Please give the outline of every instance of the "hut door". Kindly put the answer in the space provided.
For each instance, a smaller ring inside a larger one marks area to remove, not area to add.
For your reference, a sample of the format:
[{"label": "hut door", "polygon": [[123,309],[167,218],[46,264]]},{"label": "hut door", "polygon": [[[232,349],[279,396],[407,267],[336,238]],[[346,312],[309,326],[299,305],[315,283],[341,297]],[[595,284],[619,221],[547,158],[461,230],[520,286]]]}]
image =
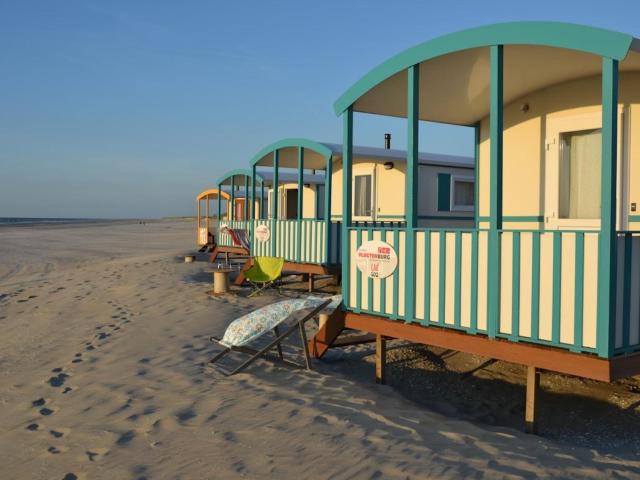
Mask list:
[{"label": "hut door", "polygon": [[[595,112],[579,116],[550,119],[547,126],[545,161],[545,204],[544,229],[596,229],[600,228],[601,172],[601,112]],[[620,200],[626,194],[621,188],[620,178],[624,176],[621,160],[621,142],[623,127],[621,110],[619,115],[618,162],[618,194],[617,198],[618,226],[622,223],[621,207],[627,203]]]}]

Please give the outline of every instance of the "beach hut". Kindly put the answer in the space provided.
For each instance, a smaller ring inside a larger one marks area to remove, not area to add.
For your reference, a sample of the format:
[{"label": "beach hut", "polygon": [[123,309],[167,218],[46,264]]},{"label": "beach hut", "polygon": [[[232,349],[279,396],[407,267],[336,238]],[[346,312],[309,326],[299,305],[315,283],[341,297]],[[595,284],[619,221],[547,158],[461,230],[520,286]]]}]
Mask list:
[{"label": "beach hut", "polygon": [[[212,206],[212,202],[221,202],[224,200],[226,206],[231,198],[229,194],[217,189],[208,189],[198,194],[196,198],[197,208],[197,244],[203,252],[208,249],[212,249],[215,245],[215,234],[217,229],[212,224],[211,219],[216,218],[216,226],[219,217],[212,217],[216,205]],[[228,206],[224,209],[228,211]]]},{"label": "beach hut", "polygon": [[[533,429],[539,368],[606,381],[640,372],[640,240],[638,207],[640,183],[631,181],[640,173],[640,39],[620,33],[577,25],[551,22],[518,22],[480,27],[433,39],[394,56],[365,75],[335,102],[335,113],[343,118],[343,198],[350,198],[354,172],[353,133],[355,112],[407,118],[408,132],[405,224],[386,228],[356,225],[351,204],[342,211],[342,286],[346,312],[344,325],[377,334],[379,372],[384,370],[384,337],[400,338],[527,365],[527,427]],[[423,120],[476,127],[478,224],[470,228],[440,228],[420,226],[418,211],[422,185],[418,181],[418,128]]]},{"label": "beach hut", "polygon": [[[340,218],[343,204],[342,183],[342,146],[293,137],[276,142],[260,150],[250,162],[253,174],[262,179],[267,187],[267,217],[252,216],[251,254],[285,257],[285,270],[311,274],[335,274],[340,272]],[[355,171],[352,204],[356,220],[364,225],[382,225],[401,224],[405,220],[404,196],[397,194],[405,189],[406,152],[389,148],[355,147],[352,156]],[[425,189],[420,208],[420,220],[429,224],[456,226],[474,226],[474,171],[472,158],[432,154],[419,154],[419,176],[431,188]],[[439,182],[443,189],[437,190]],[[458,195],[453,192],[457,187]]]},{"label": "beach hut", "polygon": [[[216,231],[217,235],[215,248],[210,257],[210,262],[215,262],[219,254],[225,254],[228,259],[229,254],[248,256],[250,254],[248,246],[249,232],[249,210],[259,216],[263,210],[263,202],[264,182],[260,175],[253,176],[251,170],[236,169],[228,172],[217,180],[218,191],[223,193],[218,197],[217,208],[217,216],[220,220],[217,224]],[[261,188],[258,192],[259,196],[251,195],[254,183]],[[226,209],[223,209],[223,194],[227,196]],[[254,199],[252,208],[252,199]]]}]

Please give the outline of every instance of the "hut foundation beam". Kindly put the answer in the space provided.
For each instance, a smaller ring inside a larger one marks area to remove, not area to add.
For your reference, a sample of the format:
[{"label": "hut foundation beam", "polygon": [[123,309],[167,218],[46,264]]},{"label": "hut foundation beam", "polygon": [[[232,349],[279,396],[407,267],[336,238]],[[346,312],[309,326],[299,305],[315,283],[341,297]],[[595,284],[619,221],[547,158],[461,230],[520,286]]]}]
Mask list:
[{"label": "hut foundation beam", "polygon": [[540,371],[534,366],[527,366],[526,394],[525,411],[525,429],[526,433],[533,434],[537,434],[537,418],[536,411],[537,409],[538,395],[540,387]]}]

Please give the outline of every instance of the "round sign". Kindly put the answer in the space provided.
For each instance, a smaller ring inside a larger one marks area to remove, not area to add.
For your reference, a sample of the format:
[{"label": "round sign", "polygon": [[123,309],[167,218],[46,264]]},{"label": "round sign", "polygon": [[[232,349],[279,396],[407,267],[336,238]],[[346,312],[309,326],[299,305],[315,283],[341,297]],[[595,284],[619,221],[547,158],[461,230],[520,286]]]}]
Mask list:
[{"label": "round sign", "polygon": [[376,240],[364,242],[357,250],[355,259],[358,269],[370,278],[385,278],[391,275],[397,267],[398,261],[397,255],[393,247],[387,243]]},{"label": "round sign", "polygon": [[263,242],[267,242],[269,240],[270,236],[270,230],[268,226],[264,224],[260,225],[259,225],[255,228],[255,232],[254,232],[256,240]]}]

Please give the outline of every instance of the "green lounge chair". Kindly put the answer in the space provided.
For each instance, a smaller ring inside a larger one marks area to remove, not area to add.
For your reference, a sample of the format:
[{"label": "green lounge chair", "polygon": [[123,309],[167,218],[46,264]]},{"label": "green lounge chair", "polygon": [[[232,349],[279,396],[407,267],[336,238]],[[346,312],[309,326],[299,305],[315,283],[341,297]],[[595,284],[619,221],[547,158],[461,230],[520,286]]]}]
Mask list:
[{"label": "green lounge chair", "polygon": [[245,279],[249,282],[253,289],[249,297],[262,293],[266,288],[273,287],[280,278],[284,264],[284,258],[280,257],[263,257],[259,256],[254,258],[252,266],[244,272]]}]

